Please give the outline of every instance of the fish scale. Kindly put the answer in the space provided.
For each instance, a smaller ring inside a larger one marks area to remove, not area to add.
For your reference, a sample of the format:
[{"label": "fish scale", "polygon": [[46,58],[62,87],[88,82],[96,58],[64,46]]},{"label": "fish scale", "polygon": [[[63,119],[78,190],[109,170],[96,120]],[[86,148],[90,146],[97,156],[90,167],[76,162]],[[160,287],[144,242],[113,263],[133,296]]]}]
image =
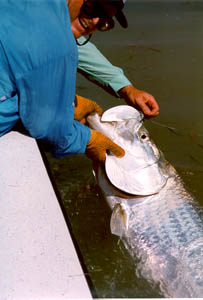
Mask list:
[{"label": "fish scale", "polygon": [[[128,247],[133,249],[137,246],[140,258],[144,257],[141,263],[142,267],[138,268],[142,270],[147,251],[149,256],[159,256],[159,262],[162,256],[164,260],[169,261],[173,258],[176,262],[176,269],[172,271],[173,279],[179,287],[176,292],[171,289],[169,293],[164,286],[164,292],[166,296],[175,297],[198,297],[203,295],[203,271],[203,249],[202,245],[203,239],[202,227],[203,227],[201,218],[196,209],[191,202],[191,196],[187,197],[187,193],[183,193],[182,199],[181,196],[182,184],[179,188],[173,189],[165,187],[167,190],[168,197],[162,197],[161,193],[150,198],[147,204],[145,200],[142,206],[140,203],[137,207],[136,204],[132,207],[133,212],[128,222],[133,224],[128,226],[132,232],[129,232]],[[199,241],[196,251],[188,251],[188,255],[184,255],[185,251],[187,254],[187,247],[191,247],[195,241]],[[177,180],[173,179],[171,186],[177,185]],[[166,278],[159,279],[160,284],[166,282]],[[189,265],[185,268],[185,275],[181,270],[184,265]],[[169,276],[170,268],[168,262],[168,270],[164,272]],[[189,287],[191,281],[186,278],[191,278],[194,287]],[[161,267],[158,272],[164,271]],[[182,284],[181,295],[179,290]],[[184,259],[180,260],[183,254]],[[142,249],[144,252],[142,255]]]}]

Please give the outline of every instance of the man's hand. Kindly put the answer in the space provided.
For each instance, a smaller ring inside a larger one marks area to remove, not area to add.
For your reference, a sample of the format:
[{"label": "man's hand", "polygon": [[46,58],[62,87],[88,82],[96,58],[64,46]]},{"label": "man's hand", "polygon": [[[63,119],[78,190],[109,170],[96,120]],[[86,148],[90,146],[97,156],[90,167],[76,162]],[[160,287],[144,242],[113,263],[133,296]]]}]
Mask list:
[{"label": "man's hand", "polygon": [[74,120],[80,121],[83,124],[87,123],[86,122],[86,117],[93,112],[97,112],[100,116],[102,113],[102,108],[95,102],[89,99],[76,95],[75,98],[75,107],[74,116]]},{"label": "man's hand", "polygon": [[119,146],[113,142],[107,137],[100,132],[95,130],[91,130],[91,137],[89,142],[87,145],[86,150],[86,154],[89,158],[93,160],[93,162],[100,163],[104,163],[105,161],[106,156],[106,152],[109,151],[111,152],[118,157],[123,157],[125,153],[125,151]]},{"label": "man's hand", "polygon": [[154,117],[158,115],[159,113],[159,107],[154,97],[150,94],[144,91],[136,89],[133,85],[130,85],[123,88],[118,91],[119,95],[125,99],[126,103],[140,110],[144,113],[145,117]]}]

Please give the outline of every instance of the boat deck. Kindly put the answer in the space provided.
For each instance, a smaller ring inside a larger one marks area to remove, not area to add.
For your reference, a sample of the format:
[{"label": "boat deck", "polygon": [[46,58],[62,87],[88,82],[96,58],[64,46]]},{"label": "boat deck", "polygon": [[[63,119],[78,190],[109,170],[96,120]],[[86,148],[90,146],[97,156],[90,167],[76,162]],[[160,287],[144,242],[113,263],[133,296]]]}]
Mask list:
[{"label": "boat deck", "polygon": [[82,298],[88,299],[92,298],[91,294],[78,257],[67,225],[55,193],[46,170],[39,150],[35,140],[16,132],[12,132],[0,138],[0,229],[0,259],[1,263],[0,272],[0,299],[5,300],[24,299],[28,300],[33,299],[70,299]]}]

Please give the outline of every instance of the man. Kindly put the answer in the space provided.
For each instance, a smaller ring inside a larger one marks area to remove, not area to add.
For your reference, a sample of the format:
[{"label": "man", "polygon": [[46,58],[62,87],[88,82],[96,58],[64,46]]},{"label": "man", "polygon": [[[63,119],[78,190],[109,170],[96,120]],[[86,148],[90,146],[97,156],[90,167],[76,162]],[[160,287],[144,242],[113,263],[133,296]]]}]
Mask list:
[{"label": "man", "polygon": [[[41,1],[31,0],[2,0],[0,4],[0,64],[1,68],[0,81],[0,136],[11,130],[20,118],[25,128],[32,137],[43,140],[51,153],[57,157],[62,157],[70,154],[86,152],[89,157],[95,160],[104,161],[106,149],[118,156],[124,156],[124,151],[102,134],[92,130],[77,121],[73,120],[74,112],[75,84],[77,64],[77,51],[75,39],[83,35],[90,34],[98,29],[103,31],[112,27],[113,17],[118,14],[122,16],[123,0],[109,0],[105,1],[99,0],[92,1],[76,0],[45,0]],[[69,12],[71,19],[70,24]]]}]

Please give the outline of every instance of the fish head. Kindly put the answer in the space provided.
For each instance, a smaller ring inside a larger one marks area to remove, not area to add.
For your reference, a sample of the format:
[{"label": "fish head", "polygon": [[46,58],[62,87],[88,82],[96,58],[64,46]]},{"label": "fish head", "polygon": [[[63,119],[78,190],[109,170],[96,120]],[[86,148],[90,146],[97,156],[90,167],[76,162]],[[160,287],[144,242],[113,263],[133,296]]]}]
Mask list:
[{"label": "fish head", "polygon": [[125,105],[121,105],[109,109],[100,117],[97,115],[90,115],[87,119],[89,124],[92,129],[98,130],[108,137],[114,142],[123,148],[125,151],[124,157],[119,158],[111,154],[107,154],[105,165],[106,173],[109,179],[114,186],[125,192],[136,195],[148,195],[156,193],[165,185],[167,178],[162,172],[159,163],[161,159],[161,153],[150,137],[149,133],[143,124],[144,115],[132,107]]}]

